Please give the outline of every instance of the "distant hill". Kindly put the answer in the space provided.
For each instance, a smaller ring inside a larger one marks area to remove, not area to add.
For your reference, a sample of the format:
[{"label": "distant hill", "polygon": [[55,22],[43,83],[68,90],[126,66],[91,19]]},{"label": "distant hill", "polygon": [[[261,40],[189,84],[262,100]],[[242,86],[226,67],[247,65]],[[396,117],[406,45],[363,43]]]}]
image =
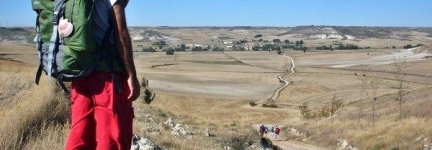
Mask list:
[{"label": "distant hill", "polygon": [[31,28],[13,27],[9,28],[5,27],[0,27],[0,42],[5,41],[21,41],[28,42],[28,43],[32,42],[35,35],[35,29]]},{"label": "distant hill", "polygon": [[[245,26],[223,27],[164,27],[130,27],[130,32],[134,41],[155,41],[162,40],[182,42],[189,40],[192,38],[209,38],[209,36],[219,36],[218,39],[253,38],[255,34],[265,32],[266,36],[276,37],[312,39],[339,39],[358,40],[370,38],[408,40],[411,38],[424,38],[427,40],[432,40],[432,27],[379,27],[357,26],[309,26],[287,27],[261,27]],[[31,43],[35,34],[34,28],[6,27],[0,27],[0,41],[25,41]],[[229,33],[237,33],[235,35]]]},{"label": "distant hill", "polygon": [[416,36],[415,32],[422,33],[432,38],[432,28],[425,28],[417,27],[419,28],[397,27],[361,27],[353,26],[355,27],[337,26],[300,26],[298,27],[294,27],[290,28],[285,32],[277,35],[281,36],[285,36],[289,35],[298,37],[302,38],[317,39],[363,39],[371,38],[384,39],[401,39],[408,38],[412,36]]}]

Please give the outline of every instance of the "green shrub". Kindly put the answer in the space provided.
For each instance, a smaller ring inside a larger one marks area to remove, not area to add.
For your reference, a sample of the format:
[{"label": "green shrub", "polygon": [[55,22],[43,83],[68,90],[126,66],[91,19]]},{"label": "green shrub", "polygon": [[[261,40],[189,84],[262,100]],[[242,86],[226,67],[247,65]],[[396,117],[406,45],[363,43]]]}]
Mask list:
[{"label": "green shrub", "polygon": [[330,117],[332,115],[339,109],[342,107],[342,100],[337,100],[334,98],[330,104],[322,106],[321,108],[317,110],[313,110],[309,109],[308,104],[309,103],[305,102],[300,106],[299,107],[302,118],[307,119],[326,117]]},{"label": "green shrub", "polygon": [[302,118],[308,119],[311,118],[311,110],[308,109],[308,102],[303,102],[302,105],[299,106],[300,111]]},{"label": "green shrub", "polygon": [[253,107],[255,107],[257,104],[254,102],[249,102],[249,105]]},{"label": "green shrub", "polygon": [[165,49],[166,55],[174,55],[174,52],[175,50],[171,48],[170,48],[166,50]]},{"label": "green shrub", "polygon": [[150,47],[148,48],[142,48],[142,52],[156,52],[156,50],[154,48]]},{"label": "green shrub", "polygon": [[144,102],[147,104],[149,104],[154,100],[155,94],[153,93],[154,92],[146,88],[143,95],[145,96],[143,96]]},{"label": "green shrub", "polygon": [[272,103],[266,103],[261,105],[264,107],[271,108],[278,108],[278,106],[276,104]]}]

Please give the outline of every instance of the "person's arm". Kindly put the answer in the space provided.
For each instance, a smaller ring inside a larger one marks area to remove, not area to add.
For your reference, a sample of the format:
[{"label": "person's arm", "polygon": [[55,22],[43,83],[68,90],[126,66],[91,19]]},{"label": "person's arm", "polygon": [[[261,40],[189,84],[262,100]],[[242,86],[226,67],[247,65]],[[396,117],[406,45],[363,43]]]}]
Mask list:
[{"label": "person's arm", "polygon": [[129,96],[128,95],[128,100],[135,100],[139,97],[140,93],[140,88],[136,73],[135,67],[133,59],[132,45],[130,36],[127,28],[125,14],[125,7],[126,5],[125,0],[118,0],[115,5],[113,5],[111,13],[111,18],[114,31],[116,38],[117,50],[120,57],[126,70],[128,77],[127,81],[129,88],[131,92]]}]

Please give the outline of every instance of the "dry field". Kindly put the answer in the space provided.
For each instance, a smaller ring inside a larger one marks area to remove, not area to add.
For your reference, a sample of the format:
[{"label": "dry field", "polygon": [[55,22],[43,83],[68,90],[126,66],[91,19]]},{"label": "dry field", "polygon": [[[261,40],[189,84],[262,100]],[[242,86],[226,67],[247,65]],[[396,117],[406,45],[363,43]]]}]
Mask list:
[{"label": "dry field", "polygon": [[[224,125],[235,124],[275,124],[295,127],[308,132],[310,137],[299,138],[307,143],[324,146],[331,149],[336,148],[337,138],[344,138],[360,149],[386,148],[398,147],[402,149],[413,147],[418,148],[428,143],[431,135],[421,132],[432,130],[427,124],[430,120],[430,112],[432,95],[426,92],[432,90],[432,68],[428,67],[432,60],[423,57],[432,55],[431,53],[412,53],[406,50],[380,50],[373,49],[356,51],[324,51],[306,52],[289,51],[284,54],[294,58],[297,65],[295,74],[288,74],[285,78],[292,83],[281,92],[280,97],[274,102],[279,108],[251,107],[248,102],[252,101],[258,104],[264,103],[278,86],[281,86],[276,77],[280,74],[284,74],[292,64],[287,58],[274,53],[262,52],[198,52],[176,53],[173,57],[158,53],[138,55],[136,61],[141,66],[140,73],[150,81],[150,87],[157,93],[156,100],[150,105],[173,114],[191,118],[203,126],[210,124]],[[317,118],[310,120],[300,118],[300,111],[297,107],[307,101],[311,110],[318,110],[330,103],[333,97],[342,101],[343,106],[332,118],[332,122],[327,118]],[[404,88],[407,93],[403,100],[402,110],[403,120],[398,122],[399,103],[396,99],[398,81],[395,77],[395,60],[400,58],[408,61],[402,69],[405,75]],[[364,73],[369,79],[362,95],[361,79]],[[378,137],[389,136],[393,138],[380,141],[368,139],[372,136]],[[372,118],[372,97],[377,97],[373,120]],[[375,92],[369,85],[372,80],[376,82],[377,88]],[[393,126],[397,126],[398,130],[382,131]],[[360,65],[366,64],[370,68],[367,72]],[[281,145],[290,145],[289,142],[277,142]],[[420,121],[419,126],[414,125],[413,120]],[[408,136],[405,132],[416,131]],[[330,139],[326,137],[333,133]],[[320,132],[330,132],[325,134]]]},{"label": "dry field", "polygon": [[47,80],[42,79],[40,87],[34,84],[34,74],[36,70],[36,60],[32,57],[37,57],[33,51],[33,47],[26,45],[16,45],[16,43],[1,43],[0,46],[0,77],[0,117],[0,149],[62,149],[64,140],[67,134],[69,116],[67,99],[54,84],[49,84]]},{"label": "dry field", "polygon": [[[136,112],[135,133],[150,138],[157,144],[175,149],[203,149],[208,148],[223,149],[213,141],[222,141],[246,134],[251,134],[252,139],[257,139],[254,126],[261,124],[271,124],[283,126],[281,141],[273,141],[282,148],[329,149],[337,149],[338,138],[347,140],[351,145],[360,149],[421,149],[426,144],[432,144],[432,127],[430,126],[432,115],[432,70],[430,66],[432,58],[423,58],[432,54],[424,52],[414,52],[396,49],[392,50],[371,49],[354,51],[310,51],[305,53],[298,51],[287,51],[283,54],[293,58],[296,66],[294,74],[287,72],[292,66],[291,60],[274,52],[177,52],[171,56],[161,52],[151,53],[136,52],[135,59],[139,76],[149,80],[149,87],[157,95],[151,104],[144,104],[141,98],[134,103]],[[67,99],[52,85],[45,81],[39,86],[32,84],[37,61],[32,45],[28,45],[10,42],[1,42],[0,47],[0,115],[0,149],[61,149],[68,130]],[[331,103],[333,99],[341,100],[342,106],[330,117],[302,118],[299,107],[307,101],[310,112],[318,111]],[[404,73],[404,94],[402,106],[402,120],[399,120],[398,81],[395,77],[394,55],[404,57],[407,61],[402,69]],[[186,125],[197,134],[192,138],[171,136],[167,127],[160,127],[160,123],[165,121],[171,116],[176,122]],[[268,103],[274,91],[282,85],[277,77],[282,74],[290,84],[280,93],[280,97],[272,102],[277,108],[262,107],[262,104]],[[154,125],[162,130],[159,134],[148,131],[149,116],[153,118]],[[361,80],[365,77],[376,84],[376,90],[370,87],[370,82],[362,89]],[[204,137],[202,132],[208,127],[216,137]],[[294,128],[306,134],[298,136],[291,133],[290,128]],[[366,64],[370,69],[366,71],[362,64]],[[247,31],[236,31],[235,34],[242,34]],[[251,106],[252,102],[258,106]]]}]

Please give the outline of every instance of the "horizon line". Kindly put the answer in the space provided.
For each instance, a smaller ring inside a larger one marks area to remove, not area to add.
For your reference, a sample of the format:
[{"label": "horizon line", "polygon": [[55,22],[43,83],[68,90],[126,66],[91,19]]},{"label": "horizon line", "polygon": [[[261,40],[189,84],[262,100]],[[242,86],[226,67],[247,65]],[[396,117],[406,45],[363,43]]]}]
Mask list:
[{"label": "horizon line", "polygon": [[[209,25],[194,25],[186,26],[178,25],[180,26],[168,25],[151,26],[143,25],[128,25],[128,27],[151,27],[156,28],[154,27],[163,28],[183,28],[202,27],[216,27],[223,28],[242,27],[262,28],[285,28],[304,27],[377,27],[396,28],[432,28],[432,26],[387,26],[369,25],[371,26],[363,25],[308,25],[288,26],[271,26],[243,25],[230,25],[222,26],[224,25],[219,26]],[[36,26],[0,26],[0,27],[5,28],[32,28]]]}]

